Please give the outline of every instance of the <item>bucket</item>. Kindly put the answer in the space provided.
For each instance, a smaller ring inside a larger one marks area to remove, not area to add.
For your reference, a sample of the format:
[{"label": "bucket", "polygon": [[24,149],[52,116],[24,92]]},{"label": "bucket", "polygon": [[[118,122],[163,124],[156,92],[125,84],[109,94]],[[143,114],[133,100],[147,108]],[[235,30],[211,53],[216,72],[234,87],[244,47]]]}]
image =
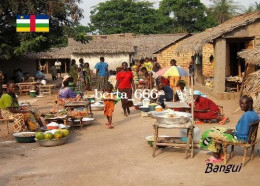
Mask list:
[{"label": "bucket", "polygon": [[150,104],[149,107],[149,111],[155,111],[155,107],[158,105]]},{"label": "bucket", "polygon": [[29,92],[29,94],[31,98],[35,98],[36,96],[36,91],[32,90]]}]

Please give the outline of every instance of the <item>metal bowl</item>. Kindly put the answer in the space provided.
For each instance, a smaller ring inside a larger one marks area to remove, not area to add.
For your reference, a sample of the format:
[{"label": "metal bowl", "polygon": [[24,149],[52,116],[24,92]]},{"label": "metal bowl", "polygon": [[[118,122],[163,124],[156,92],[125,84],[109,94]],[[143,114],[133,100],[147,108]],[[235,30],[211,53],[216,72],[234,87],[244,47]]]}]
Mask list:
[{"label": "metal bowl", "polygon": [[[15,138],[17,142],[22,143],[31,143],[35,142],[35,132],[20,132],[18,133],[14,133],[13,135]],[[24,136],[22,135],[27,135],[25,134],[29,134],[29,136]]]},{"label": "metal bowl", "polygon": [[176,117],[172,118],[167,118],[165,117],[166,113],[167,112],[152,112],[154,111],[150,112],[150,116],[155,119],[156,119],[158,123],[163,124],[170,124],[168,125],[175,124],[184,124],[190,121],[191,117],[191,114],[190,113],[182,112],[174,112],[178,115]]},{"label": "metal bowl", "polygon": [[103,111],[104,109],[104,105],[98,106],[93,106],[92,104],[91,109],[93,111]]},{"label": "metal bowl", "polygon": [[37,142],[38,142],[40,146],[49,147],[62,145],[66,143],[68,139],[69,136],[59,139],[45,140],[39,140],[35,139],[36,141]]}]

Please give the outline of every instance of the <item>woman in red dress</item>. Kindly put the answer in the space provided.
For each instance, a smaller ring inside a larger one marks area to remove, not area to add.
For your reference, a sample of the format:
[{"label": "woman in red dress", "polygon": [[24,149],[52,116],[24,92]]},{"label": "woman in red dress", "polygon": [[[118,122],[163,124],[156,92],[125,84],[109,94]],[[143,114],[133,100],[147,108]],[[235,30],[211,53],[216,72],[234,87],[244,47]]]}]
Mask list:
[{"label": "woman in red dress", "polygon": [[[122,70],[117,73],[117,75],[116,80],[117,80],[116,84],[115,89],[118,89],[120,92],[122,97],[121,101],[122,103],[122,107],[124,111],[124,115],[127,116],[130,114],[130,109],[128,108],[133,106],[133,102],[128,100],[131,99],[132,99],[132,88],[134,92],[134,86],[135,88],[133,80],[134,76],[132,72],[129,70],[128,69],[128,64],[125,62],[123,62],[122,65]],[[123,94],[127,94],[127,98],[125,98],[124,99]]]},{"label": "woman in red dress", "polygon": [[195,118],[201,120],[218,120],[219,118],[220,110],[218,106],[211,100],[207,98],[201,96],[199,91],[194,91],[194,97],[195,103],[194,101],[195,106],[194,115]]}]

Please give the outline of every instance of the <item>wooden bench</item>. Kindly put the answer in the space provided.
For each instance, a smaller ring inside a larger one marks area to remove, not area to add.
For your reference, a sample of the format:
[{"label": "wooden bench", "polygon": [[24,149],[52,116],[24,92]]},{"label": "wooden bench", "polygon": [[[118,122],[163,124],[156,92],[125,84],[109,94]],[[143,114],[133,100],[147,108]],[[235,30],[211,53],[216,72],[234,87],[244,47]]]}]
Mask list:
[{"label": "wooden bench", "polygon": [[0,119],[0,123],[2,124],[6,124],[7,132],[8,135],[9,133],[9,123],[14,121],[12,120],[14,119]]},{"label": "wooden bench", "polygon": [[52,95],[54,87],[54,85],[40,85],[38,86],[39,90],[39,94],[42,95]]},{"label": "wooden bench", "polygon": [[35,89],[36,81],[35,83],[31,82],[32,83],[29,82],[27,83],[18,83],[17,85],[19,89],[19,94],[21,94],[21,95],[25,93],[26,94],[28,94],[30,90],[34,90]]}]

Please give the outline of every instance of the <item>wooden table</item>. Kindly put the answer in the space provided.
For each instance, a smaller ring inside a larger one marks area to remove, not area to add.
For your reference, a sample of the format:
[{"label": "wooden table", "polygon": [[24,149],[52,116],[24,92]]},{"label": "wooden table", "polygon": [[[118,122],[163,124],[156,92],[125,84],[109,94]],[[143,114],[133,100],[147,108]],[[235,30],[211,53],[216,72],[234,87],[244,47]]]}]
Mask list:
[{"label": "wooden table", "polygon": [[234,91],[233,90],[237,92],[239,92],[240,91],[241,83],[240,81],[230,81],[226,80],[226,88],[230,90],[230,91]]},{"label": "wooden table", "polygon": [[19,89],[19,94],[23,94],[24,93],[28,94],[30,90],[34,90],[35,89],[37,84],[39,83],[37,82],[26,82],[22,83],[17,83],[17,85]]},{"label": "wooden table", "polygon": [[[171,147],[184,148],[185,150],[185,159],[187,159],[189,155],[189,151],[192,158],[194,157],[194,150],[193,131],[194,127],[190,121],[189,123],[183,124],[176,124],[172,125],[155,123],[153,127],[154,127],[154,135],[153,152],[152,156],[155,157],[155,153],[159,146]],[[188,134],[187,138],[187,142],[181,142],[181,140],[177,140],[176,141],[177,137],[173,137],[165,138],[167,140],[163,141],[159,141],[158,139],[159,133],[159,129],[186,129],[188,130],[187,134]]]},{"label": "wooden table", "polygon": [[55,86],[54,84],[51,84],[47,85],[40,85],[38,86],[39,90],[39,94],[42,95],[52,95],[53,90]]},{"label": "wooden table", "polygon": [[51,118],[45,118],[45,124],[48,124],[50,122],[54,122],[57,121],[55,122],[59,121],[63,121],[64,125],[68,125],[68,116],[66,115],[62,116],[59,116]]},{"label": "wooden table", "polygon": [[89,109],[89,112],[92,116],[93,114],[91,110],[91,102],[89,101],[72,101],[70,102],[65,104],[64,107],[65,109],[68,108],[74,109],[75,108],[85,107]]},{"label": "wooden table", "polygon": [[[87,108],[89,112],[89,116],[92,117],[93,117],[93,114],[91,110],[91,102],[89,101],[72,101],[70,102],[65,104],[64,106],[65,110],[66,108],[73,109],[83,107],[83,108]],[[85,117],[81,116],[83,117],[79,116],[68,116],[72,121],[73,127],[76,126],[80,126],[82,130],[83,124],[82,119]],[[78,119],[81,121],[77,124],[75,124],[74,120],[75,120]]]}]

